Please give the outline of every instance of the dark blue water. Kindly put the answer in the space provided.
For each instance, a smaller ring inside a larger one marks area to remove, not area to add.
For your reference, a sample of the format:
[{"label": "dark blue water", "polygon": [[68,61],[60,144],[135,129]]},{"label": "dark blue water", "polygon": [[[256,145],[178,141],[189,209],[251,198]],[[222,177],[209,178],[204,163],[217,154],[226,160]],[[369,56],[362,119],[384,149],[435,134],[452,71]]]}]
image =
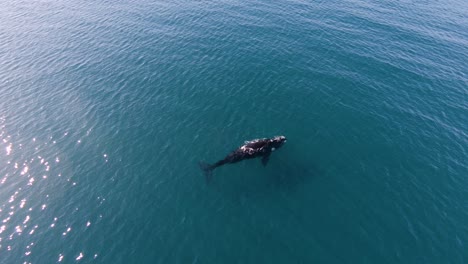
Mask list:
[{"label": "dark blue water", "polygon": [[[2,2],[0,30],[0,263],[393,263],[468,263],[468,3],[458,0],[442,1],[177,1],[16,1]],[[281,134],[289,138],[285,146],[274,153],[265,168],[257,159],[218,168],[211,183],[207,185],[197,162],[215,162],[247,140]]]}]

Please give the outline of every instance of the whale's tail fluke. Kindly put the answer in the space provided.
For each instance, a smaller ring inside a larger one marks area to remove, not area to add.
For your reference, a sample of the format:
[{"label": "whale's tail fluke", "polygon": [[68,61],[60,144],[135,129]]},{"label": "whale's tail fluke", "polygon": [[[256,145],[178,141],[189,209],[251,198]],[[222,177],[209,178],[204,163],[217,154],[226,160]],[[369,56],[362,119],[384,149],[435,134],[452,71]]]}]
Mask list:
[{"label": "whale's tail fluke", "polygon": [[214,166],[204,162],[199,162],[199,165],[200,167],[203,171],[205,175],[206,182],[209,183],[211,180],[213,173],[213,171],[216,166]]}]

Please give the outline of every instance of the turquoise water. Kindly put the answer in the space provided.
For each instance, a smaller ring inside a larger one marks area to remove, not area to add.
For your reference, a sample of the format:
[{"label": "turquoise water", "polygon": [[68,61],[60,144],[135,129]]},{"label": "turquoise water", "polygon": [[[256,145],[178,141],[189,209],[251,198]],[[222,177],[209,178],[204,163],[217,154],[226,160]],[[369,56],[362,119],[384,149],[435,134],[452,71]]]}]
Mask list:
[{"label": "turquoise water", "polygon": [[[17,1],[1,3],[0,37],[0,263],[468,263],[468,4],[464,1],[263,1],[96,1]],[[213,181],[207,185],[198,166],[199,161],[215,162],[248,139],[278,135],[288,136],[288,143],[273,154],[266,169],[256,159],[216,169]]]}]

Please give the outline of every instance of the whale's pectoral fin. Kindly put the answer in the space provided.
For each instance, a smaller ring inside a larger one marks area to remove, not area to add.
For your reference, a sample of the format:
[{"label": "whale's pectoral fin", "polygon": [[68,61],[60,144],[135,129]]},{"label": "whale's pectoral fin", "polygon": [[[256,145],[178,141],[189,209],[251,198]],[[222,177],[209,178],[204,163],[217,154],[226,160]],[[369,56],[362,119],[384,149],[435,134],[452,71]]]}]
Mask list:
[{"label": "whale's pectoral fin", "polygon": [[266,166],[269,160],[270,154],[272,153],[268,153],[263,156],[261,161],[262,161],[263,166]]}]

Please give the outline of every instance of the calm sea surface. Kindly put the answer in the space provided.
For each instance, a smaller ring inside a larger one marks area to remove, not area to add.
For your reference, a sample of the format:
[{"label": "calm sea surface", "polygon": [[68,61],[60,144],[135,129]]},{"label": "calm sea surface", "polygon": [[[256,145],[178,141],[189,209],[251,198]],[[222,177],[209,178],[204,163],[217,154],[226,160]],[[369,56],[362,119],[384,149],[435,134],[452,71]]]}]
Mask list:
[{"label": "calm sea surface", "polygon": [[[460,0],[436,1],[334,1],[284,0],[225,1],[160,1],[10,0],[0,4],[0,263],[6,263],[416,263],[468,263],[468,2]],[[289,142],[273,154],[266,168],[256,159],[216,169],[213,181],[207,185],[197,162],[215,162],[247,140],[284,134]]]}]

